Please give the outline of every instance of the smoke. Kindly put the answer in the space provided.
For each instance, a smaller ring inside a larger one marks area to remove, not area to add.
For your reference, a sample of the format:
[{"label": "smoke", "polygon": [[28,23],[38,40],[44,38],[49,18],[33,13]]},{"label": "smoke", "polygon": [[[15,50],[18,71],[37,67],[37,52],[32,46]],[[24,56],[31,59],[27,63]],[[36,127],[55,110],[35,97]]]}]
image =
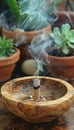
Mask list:
[{"label": "smoke", "polygon": [[11,12],[9,11],[11,10],[6,10],[0,13],[0,25],[1,27],[5,27],[7,29],[11,30],[15,29],[17,25],[16,26],[16,21],[13,17]]},{"label": "smoke", "polygon": [[[35,0],[30,0],[32,1],[26,0],[27,1],[23,0],[23,4],[22,1],[18,0],[18,2],[20,9],[20,13],[23,17],[24,16],[22,21],[19,22],[18,25],[19,28],[23,28],[25,30],[37,30],[42,28],[46,26],[46,24],[47,26],[50,21],[51,24],[55,24],[54,23],[58,18],[58,14],[56,13],[55,12],[56,7],[55,2],[54,0],[49,0],[51,1],[45,0],[37,0],[39,1]],[[24,8],[24,7],[26,3],[26,8]],[[49,4],[49,8],[48,6]],[[52,14],[53,12],[53,16]]]},{"label": "smoke", "polygon": [[[58,14],[57,13],[53,13],[53,15],[49,15],[48,11],[49,12],[51,12],[52,9],[52,12],[56,12],[55,11],[56,6],[55,9],[53,5],[53,9],[51,8],[52,6],[55,2],[54,0],[31,0],[33,1],[27,0],[26,1],[24,0],[22,1],[18,0],[18,5],[20,10],[19,10],[22,17],[22,20],[19,21],[21,22],[17,21],[17,17],[16,20],[13,16],[12,11],[11,13],[10,9],[5,11],[6,12],[2,12],[0,18],[0,26],[3,26],[7,28],[7,29],[11,29],[12,30],[16,28],[17,27],[21,28],[26,31],[27,30],[37,30],[42,28],[46,26],[47,24],[48,26],[49,21],[52,25],[58,18]],[[26,3],[26,8],[25,6]],[[50,7],[50,11],[49,9]]]},{"label": "smoke", "polygon": [[[16,47],[26,44],[26,42],[28,38],[28,36],[27,38],[25,34],[23,34],[23,30],[19,29],[16,30],[17,34],[15,36],[16,41],[15,44]],[[19,30],[19,34],[18,32]],[[20,34],[20,32],[21,32],[21,33]]]},{"label": "smoke", "polygon": [[50,39],[48,35],[45,34],[47,33],[42,33],[44,34],[41,34],[33,38],[32,42],[31,40],[31,45],[29,46],[29,50],[32,56],[36,61],[38,66],[37,65],[37,70],[35,74],[35,75],[39,75],[39,71],[43,72],[44,71],[44,67],[42,67],[46,65],[46,62],[43,60],[46,59],[47,61],[48,62],[49,62],[48,59],[47,49],[51,47],[52,45],[52,41],[51,39],[49,43],[49,39]]}]

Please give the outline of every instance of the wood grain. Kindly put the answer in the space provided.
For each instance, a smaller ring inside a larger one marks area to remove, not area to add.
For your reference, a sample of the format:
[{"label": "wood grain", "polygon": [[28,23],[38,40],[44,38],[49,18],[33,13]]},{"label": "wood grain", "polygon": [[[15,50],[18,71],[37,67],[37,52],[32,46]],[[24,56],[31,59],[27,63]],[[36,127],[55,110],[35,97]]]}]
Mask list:
[{"label": "wood grain", "polygon": [[74,105],[68,110],[70,111],[68,111],[62,116],[61,116],[53,121],[54,122],[48,123],[41,123],[37,124],[29,123],[15,116],[9,112],[5,109],[2,102],[0,100],[0,130],[74,130]]},{"label": "wood grain", "polygon": [[[1,97],[0,99],[0,130],[74,130],[74,103],[72,106],[66,113],[53,121],[54,122],[49,123],[45,123],[35,124],[29,123],[17,117],[12,114],[7,110],[6,109],[4,106],[4,105],[1,100]],[[71,81],[68,82],[71,83],[74,87],[74,81],[73,80]],[[1,82],[0,86],[4,85],[2,83]]]},{"label": "wood grain", "polygon": [[33,123],[47,122],[51,121],[55,119],[66,112],[71,106],[73,104],[74,98],[74,88],[69,84],[63,80],[55,78],[51,78],[42,76],[39,76],[40,82],[40,86],[42,94],[41,96],[44,96],[46,100],[45,101],[41,98],[39,101],[35,101],[34,98],[31,101],[29,97],[31,95],[33,95],[33,79],[36,77],[32,76],[28,76],[30,77],[24,77],[15,79],[8,82],[2,86],[1,91],[2,99],[5,104],[5,105],[9,111],[13,113],[19,117],[20,117],[25,120]]}]

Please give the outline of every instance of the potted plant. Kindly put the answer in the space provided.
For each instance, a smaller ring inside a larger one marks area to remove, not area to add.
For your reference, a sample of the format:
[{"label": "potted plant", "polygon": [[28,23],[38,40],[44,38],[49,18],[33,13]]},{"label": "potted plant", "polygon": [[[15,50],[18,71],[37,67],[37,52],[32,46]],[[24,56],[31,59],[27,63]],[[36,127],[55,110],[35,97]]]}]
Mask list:
[{"label": "potted plant", "polygon": [[52,5],[48,8],[45,7],[46,1],[47,0],[38,0],[40,1],[34,0],[25,0],[27,1],[23,0],[24,1],[18,0],[19,1],[15,0],[7,0],[7,4],[8,4],[11,11],[16,23],[16,28],[17,28],[19,29],[14,29],[14,32],[12,29],[11,31],[4,28],[2,30],[2,35],[6,35],[7,38],[14,38],[15,43],[16,41],[16,46],[18,46],[21,52],[21,57],[26,59],[30,57],[30,55],[28,51],[28,46],[33,38],[37,35],[42,33],[45,32],[46,32],[47,35],[49,35],[51,31],[51,25],[49,23],[50,19],[52,24],[52,19],[51,15],[54,11],[56,7],[59,3],[62,0],[57,0],[51,4]]},{"label": "potted plant", "polygon": [[51,38],[50,38],[49,42],[50,44],[51,40],[52,38],[52,40],[54,43],[51,50],[51,48],[47,51],[49,51],[47,55],[48,56],[48,60],[49,62],[47,63],[48,69],[51,75],[52,76],[61,78],[69,80],[74,79],[74,29],[71,29],[71,26],[67,23],[65,24],[64,24],[60,27],[62,28],[56,27],[54,28],[50,35]]},{"label": "potted plant", "polygon": [[0,37],[0,82],[4,82],[10,79],[11,75],[13,71],[17,61],[18,61],[20,57],[20,53],[19,49],[15,48],[14,49],[14,44],[13,39],[6,39],[6,37],[4,36],[2,37]]}]

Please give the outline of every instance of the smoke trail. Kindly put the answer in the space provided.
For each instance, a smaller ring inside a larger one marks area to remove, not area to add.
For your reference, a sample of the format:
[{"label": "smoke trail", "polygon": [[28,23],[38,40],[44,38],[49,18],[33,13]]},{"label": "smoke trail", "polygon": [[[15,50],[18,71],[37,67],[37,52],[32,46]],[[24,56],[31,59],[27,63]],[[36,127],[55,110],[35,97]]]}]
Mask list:
[{"label": "smoke trail", "polygon": [[32,56],[36,61],[38,65],[37,70],[35,74],[36,75],[38,75],[40,70],[41,71],[43,72],[44,71],[43,66],[47,64],[45,62],[43,56],[43,54],[48,62],[48,56],[46,50],[48,48],[52,46],[52,39],[49,43],[49,36],[46,35],[46,33],[42,33],[44,34],[41,34],[35,37],[34,38],[32,41],[30,47],[29,45],[29,50]]}]

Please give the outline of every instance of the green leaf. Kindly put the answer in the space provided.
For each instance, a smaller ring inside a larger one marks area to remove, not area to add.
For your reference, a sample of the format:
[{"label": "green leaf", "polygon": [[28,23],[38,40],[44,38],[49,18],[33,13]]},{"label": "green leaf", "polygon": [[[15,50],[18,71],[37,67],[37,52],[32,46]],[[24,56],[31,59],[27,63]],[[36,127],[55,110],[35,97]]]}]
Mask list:
[{"label": "green leaf", "polygon": [[63,35],[65,35],[67,37],[69,33],[70,29],[70,25],[66,23],[67,24],[63,24],[61,28],[62,34]]},{"label": "green leaf", "polygon": [[73,49],[74,49],[74,43],[68,43],[68,46]]},{"label": "green leaf", "polygon": [[16,20],[20,20],[22,17],[20,13],[18,3],[17,5],[17,0],[7,0],[8,6],[9,4],[10,10],[11,10],[13,14],[16,19]]},{"label": "green leaf", "polygon": [[69,52],[69,48],[65,45],[62,50],[65,55],[67,55]]},{"label": "green leaf", "polygon": [[15,54],[14,44],[13,39],[6,39],[6,37],[4,36],[2,37],[0,37],[0,57],[6,57],[12,55],[14,52]]},{"label": "green leaf", "polygon": [[54,27],[53,33],[50,34],[51,38],[53,38],[56,44],[62,44],[61,40],[62,42],[61,32],[60,34],[60,30],[57,26],[55,29]]},{"label": "green leaf", "polygon": [[74,43],[74,30],[71,30],[69,34],[69,36],[70,42]]}]

